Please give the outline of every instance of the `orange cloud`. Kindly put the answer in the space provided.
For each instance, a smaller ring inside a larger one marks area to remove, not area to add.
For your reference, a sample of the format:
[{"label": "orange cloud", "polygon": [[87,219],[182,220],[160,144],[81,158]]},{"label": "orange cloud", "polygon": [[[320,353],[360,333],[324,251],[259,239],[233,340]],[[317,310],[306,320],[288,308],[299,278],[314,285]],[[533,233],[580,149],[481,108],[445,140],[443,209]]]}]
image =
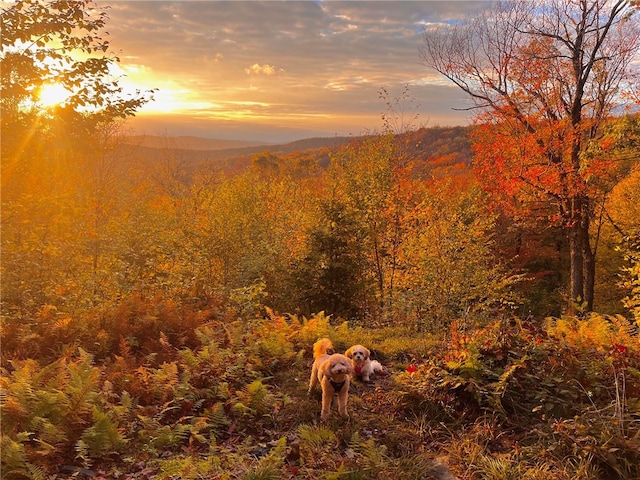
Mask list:
[{"label": "orange cloud", "polygon": [[247,74],[260,74],[269,76],[274,75],[277,73],[276,67],[271,65],[265,64],[261,65],[256,63],[249,67],[244,69]]}]

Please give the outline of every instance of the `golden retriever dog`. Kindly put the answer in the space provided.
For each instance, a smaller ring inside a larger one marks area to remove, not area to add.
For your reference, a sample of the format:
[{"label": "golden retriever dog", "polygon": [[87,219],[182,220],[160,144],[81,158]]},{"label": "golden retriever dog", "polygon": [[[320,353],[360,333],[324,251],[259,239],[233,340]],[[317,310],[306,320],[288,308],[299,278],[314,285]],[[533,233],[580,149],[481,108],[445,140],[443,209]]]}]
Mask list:
[{"label": "golden retriever dog", "polygon": [[384,370],[382,366],[378,361],[370,359],[370,350],[363,346],[358,344],[350,347],[345,353],[345,356],[351,360],[355,377],[361,377],[364,382],[369,382],[373,374],[378,373],[383,374]]},{"label": "golden retriever dog", "polygon": [[329,417],[334,395],[337,395],[338,412],[344,416],[348,416],[347,409],[348,394],[350,383],[350,376],[353,372],[353,367],[351,361],[344,355],[337,353],[330,354],[329,352],[333,350],[332,342],[327,338],[322,338],[313,345],[314,359],[309,385],[308,393],[310,393],[315,385],[320,384],[322,392],[321,420],[326,421]]}]

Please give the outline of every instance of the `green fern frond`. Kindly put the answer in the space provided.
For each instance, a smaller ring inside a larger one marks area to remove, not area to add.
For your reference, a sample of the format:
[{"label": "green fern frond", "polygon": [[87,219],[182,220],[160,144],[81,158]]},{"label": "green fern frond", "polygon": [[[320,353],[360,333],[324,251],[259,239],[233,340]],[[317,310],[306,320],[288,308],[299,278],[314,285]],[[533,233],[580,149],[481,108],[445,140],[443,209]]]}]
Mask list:
[{"label": "green fern frond", "polygon": [[[7,435],[3,434],[0,439],[0,452],[2,463],[3,471],[8,472],[17,472],[26,471],[27,467],[26,468],[27,461],[23,444],[20,442],[14,440]],[[29,433],[23,432],[27,435],[22,435],[22,440],[25,441],[29,439]]]},{"label": "green fern frond", "polygon": [[94,403],[99,392],[100,369],[93,365],[93,356],[79,348],[80,356],[78,361],[67,364],[68,377],[66,385],[64,387],[64,392],[69,398],[72,410],[78,415],[91,412]]},{"label": "green fern frond", "polygon": [[229,386],[230,385],[226,382],[220,382],[215,389],[215,396],[221,400],[227,400],[230,398],[231,394]]},{"label": "green fern frond", "polygon": [[149,424],[149,428],[144,430],[145,435],[147,438],[147,445],[149,445],[155,449],[161,449],[173,447],[186,443],[191,435],[191,425],[178,424],[174,426],[168,425],[159,425],[155,428]]},{"label": "green fern frond", "polygon": [[374,469],[388,460],[386,454],[387,449],[385,445],[377,445],[374,439],[370,439],[365,442],[362,442],[354,446],[354,450],[362,459],[364,464]]},{"label": "green fern frond", "polygon": [[241,477],[244,480],[282,480],[282,470],[272,465],[259,465],[251,469]]},{"label": "green fern frond", "polygon": [[[27,477],[31,480],[45,480],[51,477],[46,472],[42,467],[29,463],[26,464],[27,470],[29,477]],[[8,474],[6,477],[3,473],[3,478],[11,478]]]},{"label": "green fern frond", "polygon": [[66,442],[68,438],[66,431],[61,427],[60,423],[63,419],[56,417],[54,417],[55,424],[48,417],[36,416],[31,419],[29,427],[33,430],[37,438],[41,441],[52,445]]},{"label": "green fern frond", "polygon": [[182,480],[203,480],[215,478],[217,480],[229,480],[232,476],[232,472],[221,467],[221,463],[218,457],[214,456],[209,456],[202,458],[193,456],[187,457],[175,457],[167,460],[163,460],[159,463],[160,471],[158,478],[168,479],[173,478],[178,478]]},{"label": "green fern frond", "polygon": [[98,457],[120,450],[127,441],[120,433],[117,427],[106,413],[102,412],[96,408],[93,409],[93,425],[85,430],[81,436],[81,440],[87,447],[89,454],[93,457]]},{"label": "green fern frond", "polygon": [[[1,446],[2,470],[1,468],[2,479],[6,479],[45,480],[51,477],[49,475],[43,468],[26,461],[22,445],[18,444],[18,446],[10,445],[5,439],[3,435]],[[16,457],[16,453],[19,453],[18,458]]]},{"label": "green fern frond", "polygon": [[176,424],[173,430],[176,439],[174,444],[186,443],[192,435],[192,430],[191,425],[185,424]]},{"label": "green fern frond", "polygon": [[90,463],[91,459],[90,458],[89,448],[87,444],[84,440],[80,439],[75,443],[76,458],[82,460],[87,467]]},{"label": "green fern frond", "polygon": [[527,356],[523,356],[522,358],[512,364],[507,368],[505,370],[494,385],[494,393],[499,396],[503,396],[507,389],[508,383],[518,368],[526,368],[526,363],[530,358]]},{"label": "green fern frond", "polygon": [[282,478],[282,468],[286,452],[287,445],[286,438],[284,437],[278,440],[269,454],[260,459],[259,463],[248,471],[242,478],[245,480],[278,480]]},{"label": "green fern frond", "polygon": [[220,334],[218,328],[212,325],[208,324],[207,325],[203,325],[197,328],[195,332],[198,338],[202,345],[213,347],[218,347],[219,345]]},{"label": "green fern frond", "polygon": [[208,409],[206,413],[208,421],[214,433],[218,433],[223,427],[227,427],[231,422],[225,412],[224,405],[222,402],[218,402]]},{"label": "green fern frond", "polygon": [[241,402],[236,402],[232,404],[231,410],[234,415],[241,416],[247,415],[252,416],[254,416],[257,412]]},{"label": "green fern frond", "polygon": [[271,400],[271,396],[262,380],[257,380],[246,386],[246,392],[249,404],[249,406],[259,414],[263,414],[267,412],[272,404]]},{"label": "green fern frond", "polygon": [[300,439],[301,446],[303,445],[311,449],[317,449],[328,444],[335,444],[337,441],[337,436],[333,431],[323,426],[300,425],[297,432]]}]

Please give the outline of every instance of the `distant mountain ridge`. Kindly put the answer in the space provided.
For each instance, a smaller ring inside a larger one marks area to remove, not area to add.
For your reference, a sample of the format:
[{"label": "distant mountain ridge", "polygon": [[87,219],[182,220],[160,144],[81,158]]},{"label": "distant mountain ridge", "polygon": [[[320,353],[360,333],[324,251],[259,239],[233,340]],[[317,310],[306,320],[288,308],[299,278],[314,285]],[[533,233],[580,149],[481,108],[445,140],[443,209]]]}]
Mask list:
[{"label": "distant mountain ridge", "polygon": [[[239,172],[251,165],[252,159],[257,155],[267,152],[278,157],[286,158],[290,155],[304,154],[317,160],[319,166],[326,167],[330,162],[330,152],[335,151],[345,144],[364,140],[367,135],[357,137],[351,136],[313,137],[285,143],[268,143],[214,139],[191,136],[170,137],[160,136],[133,136],[125,138],[119,147],[128,155],[134,154],[147,163],[168,158],[179,159],[188,164],[188,168],[213,167],[229,172]],[[431,127],[403,133],[398,136],[407,154],[416,161],[416,172],[450,171],[455,166],[461,167],[470,164],[472,156],[469,133],[473,127],[453,126],[455,127]]]},{"label": "distant mountain ridge", "polygon": [[190,152],[190,157],[194,160],[218,160],[261,153],[267,151],[277,154],[285,154],[294,152],[324,148],[335,148],[352,141],[356,138],[350,136],[340,137],[316,137],[298,140],[286,143],[271,143],[215,139],[191,136],[184,136],[170,137],[146,135],[126,136],[122,143],[127,146],[134,147],[140,150],[144,150],[153,155],[163,150]]},{"label": "distant mountain ridge", "polygon": [[233,140],[209,138],[193,136],[166,136],[144,135],[125,136],[124,143],[139,146],[153,148],[165,148],[188,150],[202,150],[211,151],[271,145],[268,143],[255,141]]}]

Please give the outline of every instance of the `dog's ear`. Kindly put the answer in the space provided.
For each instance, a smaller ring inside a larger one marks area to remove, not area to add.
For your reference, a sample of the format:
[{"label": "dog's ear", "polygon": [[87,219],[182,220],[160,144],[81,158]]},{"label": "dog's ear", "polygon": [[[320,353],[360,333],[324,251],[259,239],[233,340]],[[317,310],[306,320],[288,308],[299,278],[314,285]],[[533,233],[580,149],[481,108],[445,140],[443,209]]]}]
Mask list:
[{"label": "dog's ear", "polygon": [[345,356],[351,359],[352,357],[353,359],[353,347],[351,347],[345,352]]},{"label": "dog's ear", "polygon": [[328,360],[321,363],[318,369],[319,371],[319,375],[320,377],[325,376],[327,376],[327,372],[330,368],[331,364],[331,359],[328,359]]},{"label": "dog's ear", "polygon": [[347,361],[343,363],[346,365],[349,374],[353,374],[354,373],[354,369],[353,365],[351,361]]},{"label": "dog's ear", "polygon": [[367,359],[371,358],[370,357],[370,350],[366,348],[363,348],[364,351]]}]

